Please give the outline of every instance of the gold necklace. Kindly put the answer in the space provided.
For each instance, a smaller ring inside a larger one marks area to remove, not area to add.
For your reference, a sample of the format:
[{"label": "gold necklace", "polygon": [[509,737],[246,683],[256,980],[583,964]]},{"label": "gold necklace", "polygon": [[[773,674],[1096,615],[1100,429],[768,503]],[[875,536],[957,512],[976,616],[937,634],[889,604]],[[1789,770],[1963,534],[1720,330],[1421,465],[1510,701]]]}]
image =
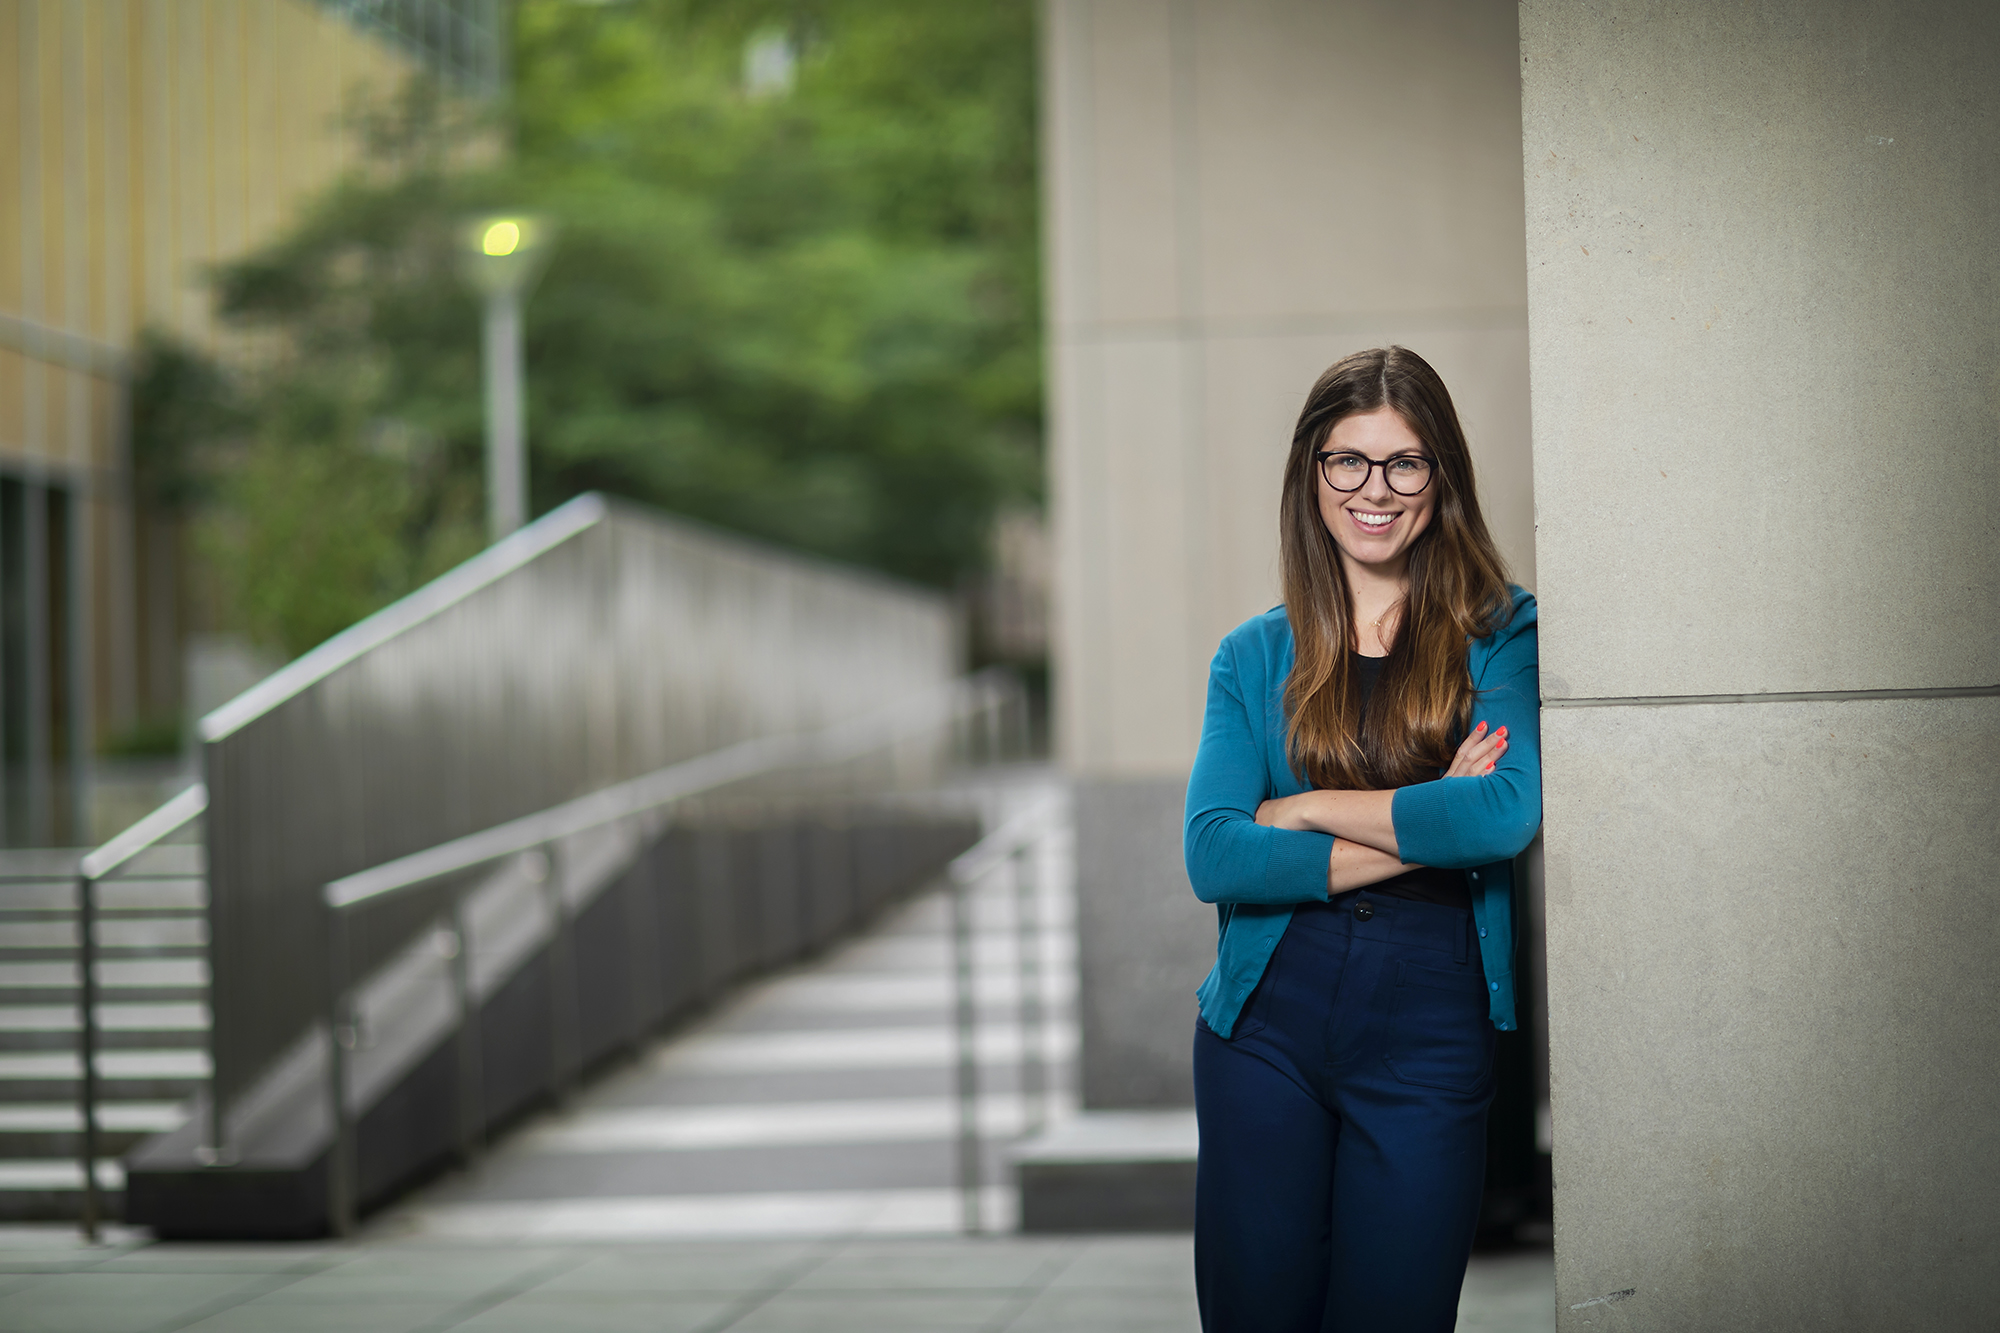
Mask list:
[{"label": "gold necklace", "polygon": [[1375,636],[1378,647],[1388,647],[1382,641],[1382,623],[1400,608],[1401,600],[1393,603],[1379,616],[1371,624],[1371,630]]}]

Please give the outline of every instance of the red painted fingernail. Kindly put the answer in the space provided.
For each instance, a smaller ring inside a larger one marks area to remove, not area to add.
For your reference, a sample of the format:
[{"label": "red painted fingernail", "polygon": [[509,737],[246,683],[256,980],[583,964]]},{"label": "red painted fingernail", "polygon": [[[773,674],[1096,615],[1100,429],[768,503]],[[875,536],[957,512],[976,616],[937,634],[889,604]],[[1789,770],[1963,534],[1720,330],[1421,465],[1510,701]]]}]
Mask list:
[{"label": "red painted fingernail", "polygon": [[1489,772],[1493,771],[1495,766],[1493,763],[1489,762],[1487,766],[1485,771]]},{"label": "red painted fingernail", "polygon": [[1486,728],[1487,724],[1482,721],[1475,728],[1475,734],[1484,731]]}]

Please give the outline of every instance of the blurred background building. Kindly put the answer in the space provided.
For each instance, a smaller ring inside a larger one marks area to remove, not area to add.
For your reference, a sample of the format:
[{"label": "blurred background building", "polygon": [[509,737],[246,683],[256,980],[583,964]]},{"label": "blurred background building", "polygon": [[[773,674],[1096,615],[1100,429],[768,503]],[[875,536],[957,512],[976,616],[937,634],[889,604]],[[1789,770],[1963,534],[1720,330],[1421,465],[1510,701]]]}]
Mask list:
[{"label": "blurred background building", "polygon": [[[15,846],[80,841],[144,810],[151,787],[91,819],[92,760],[100,744],[158,749],[145,730],[175,732],[184,707],[184,662],[191,622],[183,516],[132,449],[132,379],[146,370],[141,342],[150,330],[232,361],[254,355],[254,347],[218,324],[209,270],[271,241],[358,158],[347,120],[371,99],[388,100],[416,70],[430,70],[466,97],[488,97],[505,84],[501,7],[492,0],[199,0],[174,4],[9,2],[0,6],[0,180],[0,406],[0,840]],[[246,683],[222,661],[215,690]]]}]

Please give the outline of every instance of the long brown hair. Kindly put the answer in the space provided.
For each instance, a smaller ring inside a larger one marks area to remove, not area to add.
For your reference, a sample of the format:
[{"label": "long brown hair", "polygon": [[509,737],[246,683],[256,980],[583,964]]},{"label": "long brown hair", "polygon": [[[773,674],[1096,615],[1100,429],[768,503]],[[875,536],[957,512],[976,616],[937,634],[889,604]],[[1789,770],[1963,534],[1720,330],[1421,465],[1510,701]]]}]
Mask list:
[{"label": "long brown hair", "polygon": [[[1286,683],[1287,749],[1292,766],[1317,788],[1358,790],[1410,785],[1449,765],[1457,739],[1469,725],[1474,696],[1468,668],[1468,641],[1489,634],[1505,620],[1510,604],[1506,572],[1479,510],[1470,455],[1448,391],[1431,365],[1404,347],[1355,352],[1325,370],[1313,387],[1298,420],[1284,476],[1280,516],[1283,592],[1295,644],[1295,662]],[[1354,651],[1357,645],[1352,599],[1339,553],[1319,510],[1317,452],[1340,419],[1391,406],[1434,456],[1436,497],[1431,521],[1409,550],[1409,589],[1396,617],[1394,637],[1364,717]]]}]

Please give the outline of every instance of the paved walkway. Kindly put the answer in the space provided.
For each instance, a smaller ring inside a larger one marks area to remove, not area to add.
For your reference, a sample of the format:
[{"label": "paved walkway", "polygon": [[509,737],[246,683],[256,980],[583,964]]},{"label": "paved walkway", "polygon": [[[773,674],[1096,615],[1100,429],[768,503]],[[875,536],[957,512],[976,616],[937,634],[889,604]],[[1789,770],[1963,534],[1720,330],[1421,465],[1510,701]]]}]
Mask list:
[{"label": "paved walkway", "polygon": [[[0,1233],[0,1328],[10,1333],[584,1333],[961,1333],[1193,1333],[1197,1329],[1187,1237],[924,1239],[875,1238],[549,1245],[376,1240],[345,1246],[153,1246],[130,1237],[92,1251],[45,1231]],[[1553,1285],[1547,1255],[1475,1258],[1461,1310],[1460,1333],[1538,1333],[1553,1328]]]}]

